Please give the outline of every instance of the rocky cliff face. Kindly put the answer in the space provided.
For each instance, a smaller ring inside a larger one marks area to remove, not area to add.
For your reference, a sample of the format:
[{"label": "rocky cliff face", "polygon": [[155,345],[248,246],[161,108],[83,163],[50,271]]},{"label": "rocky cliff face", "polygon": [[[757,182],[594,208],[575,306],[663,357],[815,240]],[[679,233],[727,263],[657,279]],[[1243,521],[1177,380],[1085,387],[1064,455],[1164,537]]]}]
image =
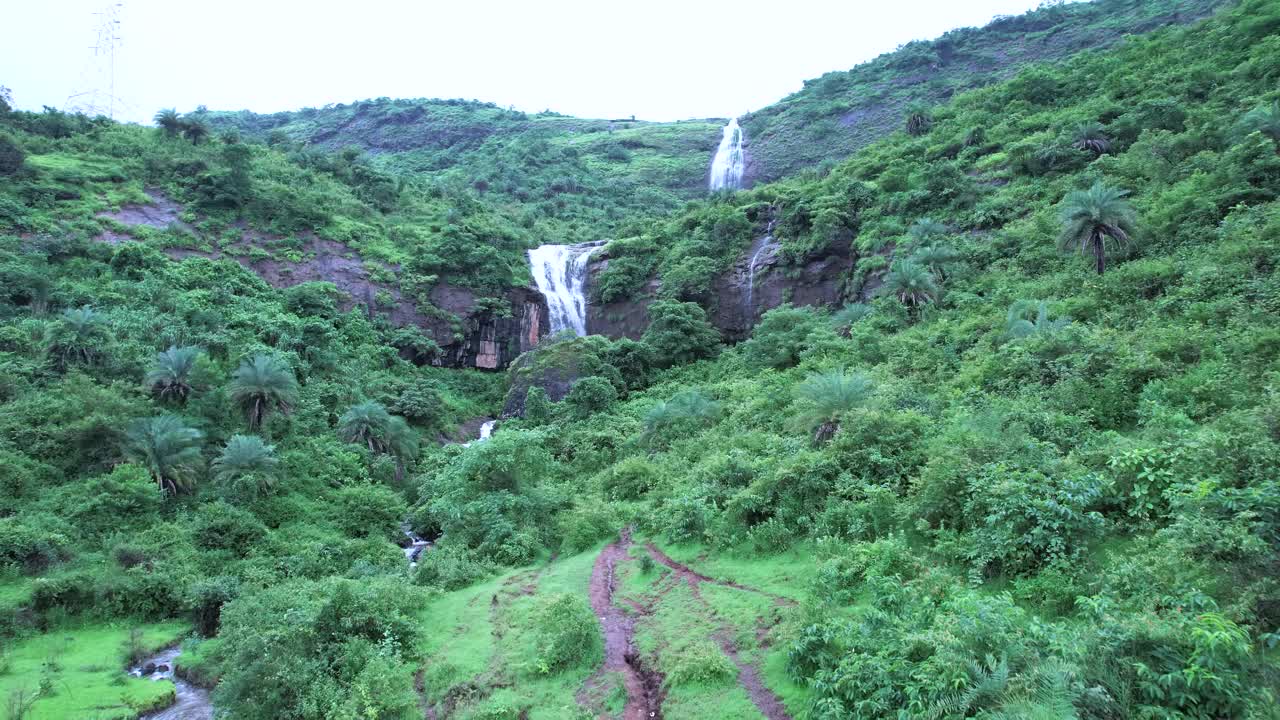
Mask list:
[{"label": "rocky cliff face", "polygon": [[[252,249],[269,249],[281,239],[242,226],[240,240],[225,249],[206,250],[180,247],[166,248],[165,253],[175,260],[196,257],[234,260],[275,288],[286,288],[306,282],[332,282],[342,294],[339,306],[344,312],[358,306],[373,314],[382,314],[397,326],[417,326],[442,349],[433,363],[449,367],[502,368],[533,347],[549,330],[549,312],[545,298],[534,288],[511,288],[503,294],[509,314],[480,307],[474,290],[441,282],[430,293],[431,306],[420,306],[400,291],[396,284],[377,281],[370,274],[366,262],[351,247],[306,233],[301,262],[248,252]],[[151,190],[149,205],[126,205],[119,210],[98,216],[116,223],[98,236],[99,241],[116,244],[130,239],[128,228],[136,226],[161,228],[176,224],[195,232],[177,219],[182,207],[157,191]],[[381,269],[396,274],[400,268],[383,264]]]},{"label": "rocky cliff face", "polygon": [[418,323],[443,349],[441,364],[453,367],[474,367],[484,369],[499,369],[507,366],[521,354],[533,348],[549,329],[549,312],[545,298],[533,288],[512,288],[504,296],[511,311],[510,316],[498,317],[491,313],[477,312],[475,293],[469,289],[439,284],[431,293],[432,304],[454,317],[433,318]]},{"label": "rocky cliff face", "polygon": [[[767,233],[755,239],[752,244],[737,260],[732,268],[714,280],[716,304],[708,313],[709,319],[728,341],[735,342],[746,339],[757,321],[766,312],[785,303],[810,306],[836,306],[848,300],[846,282],[857,259],[848,242],[837,243],[838,247],[826,254],[797,266],[784,264],[777,242]],[[623,337],[638,339],[649,325],[647,307],[657,296],[661,281],[651,279],[637,299],[587,307],[587,332],[615,338]],[[600,251],[588,266],[588,290],[593,279],[608,266],[608,256]]]}]

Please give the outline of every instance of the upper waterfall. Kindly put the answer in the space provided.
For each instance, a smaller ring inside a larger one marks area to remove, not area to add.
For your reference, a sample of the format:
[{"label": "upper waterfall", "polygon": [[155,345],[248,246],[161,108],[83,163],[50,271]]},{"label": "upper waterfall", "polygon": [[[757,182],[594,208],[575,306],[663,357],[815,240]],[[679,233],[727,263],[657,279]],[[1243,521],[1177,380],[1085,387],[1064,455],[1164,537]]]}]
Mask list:
[{"label": "upper waterfall", "polygon": [[585,285],[587,263],[592,253],[599,248],[598,244],[581,245],[543,245],[528,251],[530,266],[536,285],[547,301],[550,314],[551,335],[570,328],[579,336],[586,335],[586,308]]},{"label": "upper waterfall", "polygon": [[711,165],[709,187],[712,192],[724,189],[734,190],[741,188],[745,167],[744,134],[739,126],[737,118],[734,118],[724,127],[722,137]]}]

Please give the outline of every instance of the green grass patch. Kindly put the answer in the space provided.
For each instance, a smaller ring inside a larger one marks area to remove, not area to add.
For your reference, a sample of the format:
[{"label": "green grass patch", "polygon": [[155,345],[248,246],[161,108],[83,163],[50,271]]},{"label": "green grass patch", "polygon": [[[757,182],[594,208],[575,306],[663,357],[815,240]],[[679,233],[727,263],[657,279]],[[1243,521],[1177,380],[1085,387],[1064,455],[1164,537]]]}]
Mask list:
[{"label": "green grass patch", "polygon": [[[132,626],[112,624],[57,631],[24,639],[13,644],[7,655],[8,672],[0,673],[0,703],[22,695],[34,698],[26,720],[62,720],[68,718],[93,718],[104,720],[135,717],[142,712],[163,707],[174,700],[173,683],[130,677],[125,673]],[[136,627],[141,631],[140,644],[148,652],[158,650],[177,641],[190,628],[184,622],[167,622]]]}]

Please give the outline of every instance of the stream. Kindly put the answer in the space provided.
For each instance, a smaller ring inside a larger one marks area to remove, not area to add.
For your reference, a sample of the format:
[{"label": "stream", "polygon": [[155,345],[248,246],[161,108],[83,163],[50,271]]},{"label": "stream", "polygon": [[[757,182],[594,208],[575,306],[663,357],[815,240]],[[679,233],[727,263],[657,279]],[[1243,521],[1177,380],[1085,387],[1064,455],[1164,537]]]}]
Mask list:
[{"label": "stream", "polygon": [[130,675],[155,681],[169,680],[174,684],[176,701],[167,708],[142,715],[142,720],[211,720],[213,716],[213,708],[208,690],[195,686],[174,674],[174,661],[181,651],[179,646],[174,646],[144,660],[140,665],[129,670]]},{"label": "stream", "polygon": [[[212,720],[213,712],[210,691],[192,684],[177,676],[174,671],[174,663],[181,651],[180,646],[173,646],[149,657],[128,671],[131,676],[156,681],[170,680],[175,686],[175,702],[166,708],[141,715],[141,720]],[[402,527],[403,533],[409,538],[410,544],[403,549],[411,568],[416,567],[419,556],[434,544],[414,533],[407,522]],[[482,425],[476,442],[488,440],[497,421],[489,420]]]}]

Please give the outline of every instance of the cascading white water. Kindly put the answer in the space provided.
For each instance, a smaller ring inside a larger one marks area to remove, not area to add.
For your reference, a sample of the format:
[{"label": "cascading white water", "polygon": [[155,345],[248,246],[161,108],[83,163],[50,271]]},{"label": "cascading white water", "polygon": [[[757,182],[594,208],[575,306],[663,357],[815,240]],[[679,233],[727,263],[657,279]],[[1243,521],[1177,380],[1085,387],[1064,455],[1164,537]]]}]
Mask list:
[{"label": "cascading white water", "polygon": [[591,254],[598,248],[598,244],[585,245],[543,245],[528,251],[529,262],[536,285],[547,301],[550,314],[550,331],[552,335],[571,328],[577,336],[586,335],[586,308],[585,285],[587,265]]},{"label": "cascading white water", "polygon": [[769,246],[766,238],[766,242],[761,245],[750,258],[748,268],[748,278],[746,296],[746,305],[745,310],[749,321],[754,322],[755,317],[753,301],[756,268],[759,257]]},{"label": "cascading white water", "polygon": [[744,135],[735,117],[724,127],[722,137],[711,165],[709,187],[712,192],[724,189],[735,190],[741,187],[745,168]]}]

